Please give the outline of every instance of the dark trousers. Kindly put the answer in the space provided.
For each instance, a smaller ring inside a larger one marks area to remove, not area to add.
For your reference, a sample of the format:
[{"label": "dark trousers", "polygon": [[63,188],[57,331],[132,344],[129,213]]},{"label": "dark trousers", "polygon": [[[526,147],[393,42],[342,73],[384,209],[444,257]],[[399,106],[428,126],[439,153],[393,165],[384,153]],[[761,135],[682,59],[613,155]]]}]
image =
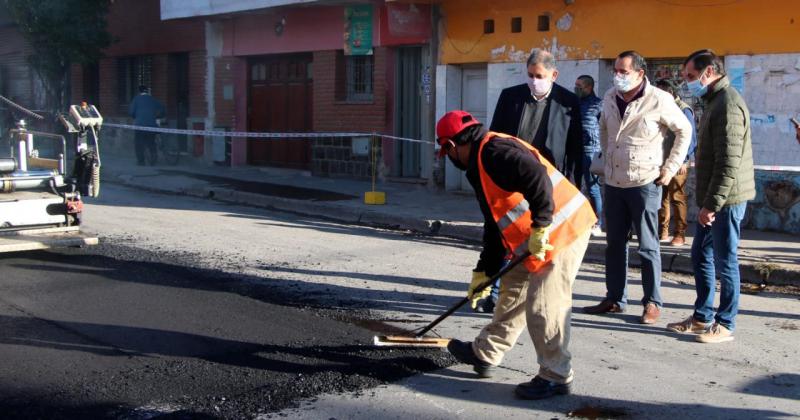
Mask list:
[{"label": "dark trousers", "polygon": [[615,302],[624,308],[627,302],[628,247],[629,243],[628,235],[632,227],[635,231],[639,242],[638,252],[642,265],[642,282],[644,293],[642,304],[653,303],[662,307],[660,292],[661,262],[658,232],[658,212],[661,202],[662,188],[653,182],[639,187],[621,188],[605,185],[605,197],[604,208],[607,245],[606,252],[606,274],[607,298]]},{"label": "dark trousers", "polygon": [[156,133],[141,131],[135,131],[135,151],[138,165],[144,165],[146,162],[146,158],[149,159],[151,164],[155,164],[157,157],[155,138]]}]

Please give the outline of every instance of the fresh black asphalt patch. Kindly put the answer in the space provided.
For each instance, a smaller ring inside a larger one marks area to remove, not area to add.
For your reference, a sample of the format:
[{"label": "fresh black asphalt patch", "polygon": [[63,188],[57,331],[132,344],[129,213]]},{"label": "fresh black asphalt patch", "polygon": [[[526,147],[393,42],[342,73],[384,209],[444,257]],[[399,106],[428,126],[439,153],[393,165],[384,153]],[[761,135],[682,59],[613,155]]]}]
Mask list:
[{"label": "fresh black asphalt patch", "polygon": [[111,418],[116,419],[249,418],[291,407],[320,394],[357,391],[392,382],[408,376],[449,366],[455,361],[443,350],[376,348],[370,344],[374,333],[344,319],[359,319],[365,312],[342,301],[326,302],[317,295],[311,300],[298,291],[289,291],[278,282],[192,267],[192,256],[116,246],[102,245],[90,249],[34,252],[0,255],[0,356],[0,418]]}]

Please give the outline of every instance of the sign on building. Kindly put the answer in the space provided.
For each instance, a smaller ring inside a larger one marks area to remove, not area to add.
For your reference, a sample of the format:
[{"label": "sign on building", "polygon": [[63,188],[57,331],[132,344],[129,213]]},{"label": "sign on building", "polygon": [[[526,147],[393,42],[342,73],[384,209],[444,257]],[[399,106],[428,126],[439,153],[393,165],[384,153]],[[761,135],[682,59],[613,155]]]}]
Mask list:
[{"label": "sign on building", "polygon": [[373,9],[371,5],[345,6],[344,49],[344,55],[373,55],[372,35],[373,31]]}]

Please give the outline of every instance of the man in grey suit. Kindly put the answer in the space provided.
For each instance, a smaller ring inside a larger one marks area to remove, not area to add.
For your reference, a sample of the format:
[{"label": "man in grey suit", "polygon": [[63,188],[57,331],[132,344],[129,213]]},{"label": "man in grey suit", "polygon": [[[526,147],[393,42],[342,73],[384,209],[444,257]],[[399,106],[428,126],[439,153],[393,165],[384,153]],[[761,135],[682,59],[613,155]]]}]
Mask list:
[{"label": "man in grey suit", "polygon": [[[546,50],[534,49],[527,61],[527,82],[504,89],[500,94],[489,130],[511,135],[529,142],[533,146],[569,179],[577,185],[582,175],[583,141],[579,99],[573,92],[555,83],[558,76],[555,58]],[[492,289],[490,297],[485,300],[481,306],[482,312],[492,312],[499,293],[499,280]]]},{"label": "man in grey suit", "polygon": [[582,132],[579,100],[573,92],[555,83],[558,76],[555,59],[551,53],[540,49],[535,49],[527,60],[527,82],[504,89],[499,97],[489,130],[508,134],[528,141],[568,178],[579,179],[581,174],[582,142]]}]

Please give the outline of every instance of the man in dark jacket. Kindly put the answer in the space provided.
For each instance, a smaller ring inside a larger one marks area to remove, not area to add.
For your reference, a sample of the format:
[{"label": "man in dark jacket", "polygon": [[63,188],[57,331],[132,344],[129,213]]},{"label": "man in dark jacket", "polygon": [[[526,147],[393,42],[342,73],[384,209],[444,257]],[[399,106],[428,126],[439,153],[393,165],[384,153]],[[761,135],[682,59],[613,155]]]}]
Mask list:
[{"label": "man in dark jacket", "polygon": [[[511,251],[506,246],[499,225],[508,219],[495,220],[487,196],[493,188],[521,194],[528,209],[513,220],[530,220],[527,248],[532,258],[544,261],[546,250],[555,250],[549,242],[549,230],[555,219],[564,218],[564,205],[554,200],[554,192],[572,191],[585,210],[580,216],[568,216],[576,230],[576,238],[562,246],[549,263],[535,271],[529,271],[524,262],[511,269],[504,277],[499,299],[491,322],[485,326],[472,343],[452,339],[447,348],[460,362],[471,364],[480,377],[490,377],[526,327],[533,341],[539,367],[538,374],[530,381],[518,385],[515,390],[516,395],[525,399],[539,399],[569,393],[572,380],[571,355],[568,350],[572,299],[572,287],[588,245],[591,227],[596,220],[586,199],[561,176],[561,181],[552,181],[548,170],[526,146],[516,139],[499,137],[486,138],[487,130],[469,114],[463,111],[450,111],[437,124],[437,134],[442,154],[446,154],[455,167],[466,171],[466,176],[474,190],[484,218],[483,248],[468,291],[468,296],[474,303],[481,295],[475,289],[500,270],[505,256]],[[481,171],[493,182],[484,191]]]},{"label": "man in dark jacket", "polygon": [[563,173],[576,184],[581,175],[582,139],[580,108],[577,96],[568,90],[555,83],[558,75],[555,58],[545,50],[535,49],[527,60],[527,83],[505,88],[500,95],[492,119],[490,130],[511,135],[527,141],[535,147]]},{"label": "man in dark jacket", "polygon": [[[148,127],[158,127],[157,119],[165,117],[165,110],[163,105],[149,94],[147,87],[142,85],[139,89],[140,94],[133,99],[129,107],[129,114],[134,120],[134,125]],[[135,133],[135,147],[137,162],[140,166],[145,164],[146,160],[146,152],[151,164],[155,164],[157,159],[157,154],[155,140],[156,133],[137,130]]]},{"label": "man in dark jacket", "polygon": [[[495,109],[490,127],[491,131],[508,134],[526,141],[536,148],[575,185],[579,185],[582,174],[582,133],[579,101],[575,94],[555,83],[558,75],[555,59],[551,53],[540,49],[534,49],[527,61],[527,83],[506,88],[501,93]],[[492,289],[491,295],[481,307],[484,312],[492,312],[499,292],[499,281]]]},{"label": "man in dark jacket", "polygon": [[602,109],[602,99],[596,96],[594,89],[594,78],[588,75],[580,75],[575,82],[575,94],[579,97],[582,131],[582,158],[580,162],[583,176],[576,180],[576,185],[580,190],[583,182],[585,183],[587,195],[598,218],[598,223],[592,230],[593,236],[600,236],[602,227],[602,200],[599,176],[590,172],[591,163],[595,153],[600,151],[599,121]]},{"label": "man in dark jacket", "polygon": [[[689,93],[703,100],[704,112],[699,127],[696,154],[696,199],[700,209],[691,252],[697,292],[694,314],[683,321],[667,325],[667,329],[677,332],[697,334],[696,340],[703,343],[719,343],[733,340],[740,288],[740,278],[737,252],[741,226],[747,202],[756,197],[749,111],[741,95],[732,87],[724,69],[723,61],[710,50],[701,50],[689,55],[684,64],[684,75]],[[717,275],[720,281],[720,302],[715,315],[713,306]]]}]

